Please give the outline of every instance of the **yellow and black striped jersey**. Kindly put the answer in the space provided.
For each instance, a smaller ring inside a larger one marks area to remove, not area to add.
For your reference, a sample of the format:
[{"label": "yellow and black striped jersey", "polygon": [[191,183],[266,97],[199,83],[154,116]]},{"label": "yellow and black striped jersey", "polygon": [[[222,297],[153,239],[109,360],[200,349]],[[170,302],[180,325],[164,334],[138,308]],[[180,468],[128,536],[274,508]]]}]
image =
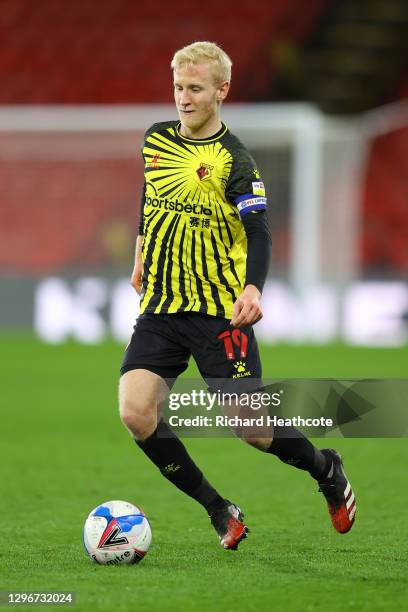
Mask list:
[{"label": "yellow and black striped jersey", "polygon": [[144,236],[142,253],[144,264],[140,313],[176,313],[190,311],[228,318],[232,316],[233,304],[244,288],[246,269],[247,239],[240,215],[266,208],[265,190],[254,160],[240,141],[223,124],[220,131],[211,138],[199,140],[186,138],[180,134],[178,121],[155,124],[146,132],[142,149],[145,166],[145,182],[142,199],[142,210],[140,231]]}]

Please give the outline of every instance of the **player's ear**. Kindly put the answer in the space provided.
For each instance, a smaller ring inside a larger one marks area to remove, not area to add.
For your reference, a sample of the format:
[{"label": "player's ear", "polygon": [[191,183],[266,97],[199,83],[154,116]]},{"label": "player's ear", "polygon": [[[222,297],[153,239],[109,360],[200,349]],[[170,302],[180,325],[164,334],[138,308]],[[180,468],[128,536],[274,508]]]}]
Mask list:
[{"label": "player's ear", "polygon": [[230,83],[227,81],[225,81],[218,87],[217,92],[217,100],[218,102],[222,102],[227,96],[230,87]]}]

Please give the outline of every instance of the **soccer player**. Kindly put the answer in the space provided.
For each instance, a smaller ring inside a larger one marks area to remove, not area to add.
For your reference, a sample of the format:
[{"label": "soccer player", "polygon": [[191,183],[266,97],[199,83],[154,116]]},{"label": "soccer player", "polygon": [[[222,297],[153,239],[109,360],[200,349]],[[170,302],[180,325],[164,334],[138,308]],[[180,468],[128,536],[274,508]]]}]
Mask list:
[{"label": "soccer player", "polygon": [[[254,160],[243,145],[221,121],[220,110],[230,88],[232,60],[217,45],[207,42],[196,42],[176,52],[171,64],[174,77],[174,96],[179,120],[154,124],[146,131],[142,151],[145,167],[141,220],[131,283],[141,297],[140,313],[122,363],[119,393],[121,419],[140,448],[167,479],[205,508],[224,548],[235,549],[248,532],[240,508],[214,489],[194,462],[181,441],[161,418],[159,410],[171,384],[186,368],[192,354],[204,380],[230,379],[232,388],[244,379],[261,380],[261,364],[252,326],[262,317],[261,296],[270,258],[271,242],[267,222],[265,189]],[[287,464],[308,472],[317,482],[327,501],[333,525],[341,533],[349,531],[353,524],[356,506],[353,492],[343,470],[340,454],[330,449],[318,450],[294,427],[276,427],[272,437],[244,437],[245,441],[266,453],[274,455]],[[238,372],[245,373],[244,377],[233,376]]]}]

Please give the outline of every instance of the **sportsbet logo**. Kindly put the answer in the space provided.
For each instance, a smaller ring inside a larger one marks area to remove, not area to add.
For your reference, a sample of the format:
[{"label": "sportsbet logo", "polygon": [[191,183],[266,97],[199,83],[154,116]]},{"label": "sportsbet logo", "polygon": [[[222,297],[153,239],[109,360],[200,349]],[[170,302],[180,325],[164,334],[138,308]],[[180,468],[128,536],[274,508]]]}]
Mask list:
[{"label": "sportsbet logo", "polygon": [[178,213],[184,213],[196,215],[204,215],[211,216],[212,212],[210,208],[203,206],[205,205],[194,203],[196,204],[184,203],[177,201],[179,200],[174,201],[163,198],[154,197],[146,196],[145,200],[146,204],[155,208],[163,209],[169,211],[174,211]]}]

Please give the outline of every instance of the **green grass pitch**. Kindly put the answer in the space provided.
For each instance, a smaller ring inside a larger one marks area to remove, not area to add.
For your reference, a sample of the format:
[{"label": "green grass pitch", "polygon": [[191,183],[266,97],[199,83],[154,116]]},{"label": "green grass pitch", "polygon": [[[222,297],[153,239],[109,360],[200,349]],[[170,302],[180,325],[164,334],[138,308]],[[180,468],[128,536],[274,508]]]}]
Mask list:
[{"label": "green grass pitch", "polygon": [[[337,534],[331,526],[324,501],[309,476],[233,439],[190,439],[185,442],[200,467],[221,493],[243,506],[251,533],[238,552],[224,551],[200,506],[171,486],[138,450],[118,420],[116,399],[117,371],[123,349],[113,342],[90,348],[71,343],[48,347],[30,338],[8,336],[2,338],[2,425],[1,429],[2,543],[0,550],[0,589],[20,591],[76,591],[76,611],[185,610],[191,611],[276,610],[282,611],[408,610],[407,557],[408,526],[407,495],[408,444],[406,439],[336,439],[330,443],[343,453],[348,474],[356,491],[359,504],[355,528],[347,535]],[[408,377],[408,348],[381,350],[338,347],[262,347],[265,375],[275,377]],[[145,508],[153,528],[153,545],[141,565],[126,567],[97,566],[89,561],[82,548],[81,529],[88,512],[99,503],[114,498],[135,502]]]}]

